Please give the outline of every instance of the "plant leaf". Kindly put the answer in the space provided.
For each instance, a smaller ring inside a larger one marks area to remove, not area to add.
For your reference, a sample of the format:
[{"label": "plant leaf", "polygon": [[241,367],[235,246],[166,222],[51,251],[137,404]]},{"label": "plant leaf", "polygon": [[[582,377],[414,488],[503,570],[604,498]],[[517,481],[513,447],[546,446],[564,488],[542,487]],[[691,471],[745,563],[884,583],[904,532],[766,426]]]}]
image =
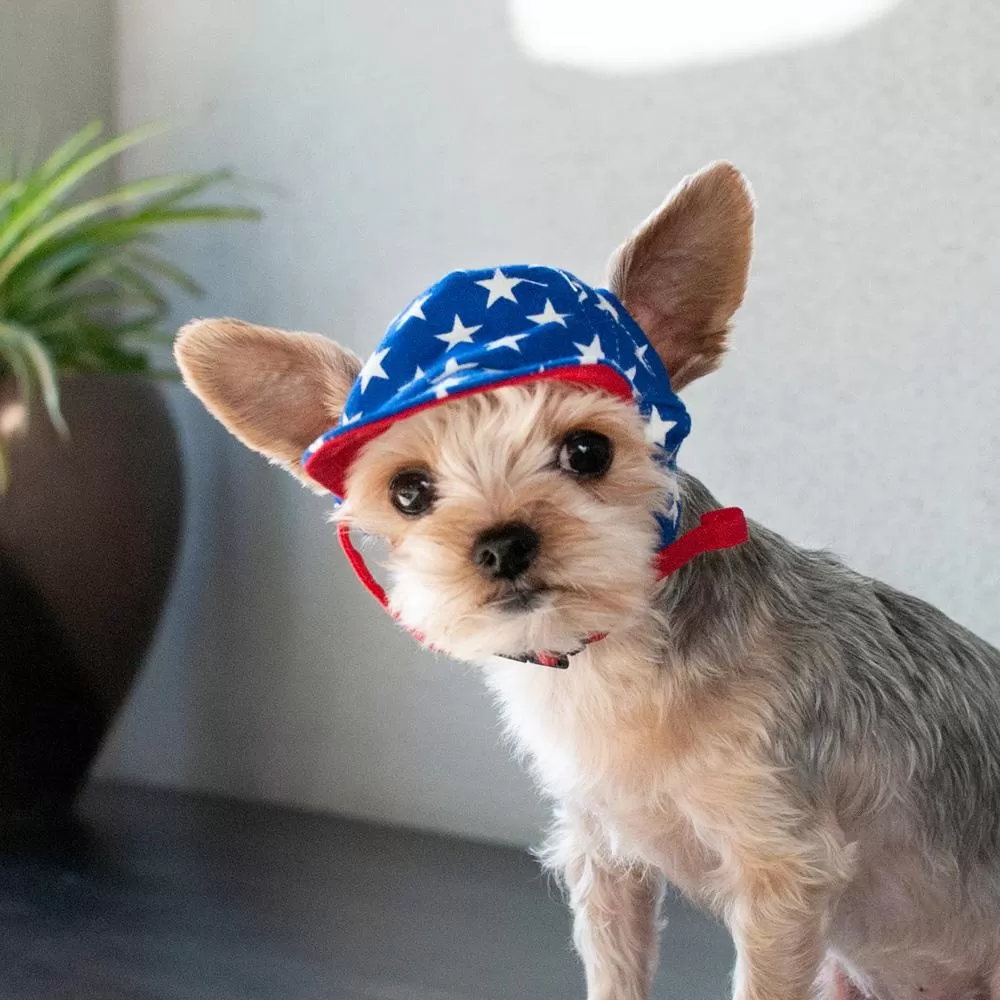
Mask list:
[{"label": "plant leaf", "polygon": [[[89,123],[67,139],[39,165],[21,177],[14,167],[9,178],[0,175],[0,375],[12,372],[19,397],[29,406],[39,394],[54,428],[64,436],[68,434],[60,405],[58,373],[74,371],[150,372],[149,344],[173,341],[162,328],[169,304],[164,290],[171,285],[195,296],[204,289],[185,271],[148,248],[167,225],[260,218],[254,208],[200,201],[208,190],[231,178],[228,171],[154,176],[119,185],[95,197],[68,198],[73,189],[114,156],[166,129],[156,122],[101,142],[101,123]],[[9,462],[1,455],[0,482],[9,478]],[[152,377],[177,378],[177,372],[157,369]]]},{"label": "plant leaf", "polygon": [[114,267],[113,278],[120,287],[135,294],[140,300],[165,312],[169,306],[167,300],[155,283],[138,269],[120,261]]},{"label": "plant leaf", "polygon": [[2,214],[7,208],[11,204],[23,195],[25,188],[24,183],[12,177],[9,181],[5,181],[0,187],[0,221],[2,221]]},{"label": "plant leaf", "polygon": [[68,438],[68,428],[61,412],[57,372],[48,352],[37,337],[30,331],[9,323],[0,322],[0,337],[21,345],[24,352],[34,367],[48,416],[56,431],[62,436]]},{"label": "plant leaf", "polygon": [[35,229],[6,253],[0,252],[0,284],[4,281],[16,267],[38,247],[87,220],[104,214],[115,208],[172,188],[178,183],[178,178],[171,176],[149,178],[121,186],[109,193],[77,204],[53,216]]},{"label": "plant leaf", "polygon": [[132,250],[129,255],[130,259],[143,268],[158,274],[193,297],[202,297],[206,290],[185,271],[156,255],[151,253]]},{"label": "plant leaf", "polygon": [[32,175],[32,182],[41,185],[56,176],[82,154],[85,149],[98,139],[104,129],[103,121],[95,120],[86,124],[57,147]]},{"label": "plant leaf", "polygon": [[28,192],[31,196],[24,198],[24,203],[16,206],[0,235],[0,258],[5,257],[28,228],[60,202],[62,198],[88,175],[102,165],[127,149],[164,132],[167,127],[161,123],[152,123],[119,135],[69,162],[43,186],[33,193],[29,185]]},{"label": "plant leaf", "polygon": [[28,421],[34,397],[34,386],[30,368],[22,352],[8,342],[0,340],[0,354],[6,361],[14,376],[19,398],[25,406],[25,424]]},{"label": "plant leaf", "polygon": [[173,204],[181,200],[195,197],[208,189],[221,183],[233,179],[230,170],[221,169],[207,173],[189,175],[188,183],[179,185],[175,190],[150,200],[147,205],[150,209]]},{"label": "plant leaf", "polygon": [[92,280],[105,278],[112,263],[126,253],[131,244],[145,244],[153,241],[155,233],[136,233],[131,235],[123,234],[116,239],[94,244],[86,240],[67,240],[57,249],[40,248],[45,252],[38,252],[20,265],[0,288],[0,300],[6,299],[8,311],[24,308],[27,301],[34,295],[48,296],[70,285]]}]

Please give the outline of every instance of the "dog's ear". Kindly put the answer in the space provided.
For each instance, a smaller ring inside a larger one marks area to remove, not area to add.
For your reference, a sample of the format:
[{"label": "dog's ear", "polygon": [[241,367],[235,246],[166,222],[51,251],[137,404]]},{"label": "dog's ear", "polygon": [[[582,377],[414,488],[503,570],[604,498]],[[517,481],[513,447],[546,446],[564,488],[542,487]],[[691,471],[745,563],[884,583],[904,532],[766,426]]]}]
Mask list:
[{"label": "dog's ear", "polygon": [[176,339],[174,353],[187,386],[241,442],[285,468],[315,489],[320,489],[303,471],[300,457],[311,442],[338,422],[349,391],[362,365],[354,353],[317,334],[286,332],[230,319],[205,319],[185,325]]},{"label": "dog's ear", "polygon": [[729,163],[716,163],[685,179],[613,255],[609,264],[609,287],[640,325],[666,366],[675,391],[718,367],[725,350],[729,321],[744,297],[752,248],[754,209],[752,195],[744,176]]}]

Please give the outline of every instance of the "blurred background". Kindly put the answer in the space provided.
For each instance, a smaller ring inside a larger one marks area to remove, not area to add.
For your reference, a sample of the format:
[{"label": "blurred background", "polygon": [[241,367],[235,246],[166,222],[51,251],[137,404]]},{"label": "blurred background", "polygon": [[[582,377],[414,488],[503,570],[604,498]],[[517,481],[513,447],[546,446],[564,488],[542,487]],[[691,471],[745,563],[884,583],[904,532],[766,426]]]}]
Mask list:
[{"label": "blurred background", "polygon": [[[832,548],[854,567],[928,600],[994,644],[1000,643],[1000,403],[1000,7],[992,0],[705,0],[697,5],[648,0],[283,0],[3,0],[0,16],[0,148],[48,151],[96,118],[115,132],[167,118],[172,130],[131,147],[89,179],[94,191],[173,172],[233,171],[217,201],[260,210],[261,219],[165,227],[160,250],[205,288],[202,299],[171,289],[156,323],[166,333],[194,316],[223,315],[330,335],[365,356],[402,304],[449,269],[525,261],[559,265],[599,284],[606,255],[682,176],[719,157],[747,173],[759,203],[752,282],[724,369],[684,393],[695,424],[681,461],[720,497],[799,543]],[[114,692],[80,741],[93,783],[82,812],[105,838],[100,857],[5,868],[16,892],[0,915],[14,926],[4,996],[468,997],[581,994],[564,915],[522,850],[539,841],[548,811],[503,744],[495,711],[474,669],[431,656],[393,626],[352,577],[324,520],[330,506],[234,442],[178,384],[145,381],[165,417],[129,445],[115,434],[158,406],[101,389],[79,408],[123,407],[109,430],[93,431],[94,453],[121,451],[106,474],[87,461],[62,488],[48,483],[77,445],[11,441],[11,482],[0,504],[0,553],[33,595],[63,633],[81,695],[113,675]],[[709,997],[727,989],[728,944],[706,924],[678,910],[679,937],[665,939],[663,990]],[[54,916],[52,880],[69,872],[84,887]],[[46,742],[51,755],[77,723],[63,707]],[[440,888],[473,869],[478,880],[459,903]],[[106,585],[107,598],[82,625],[81,605]],[[121,595],[149,590],[133,624]],[[236,909],[187,911],[218,892]],[[63,495],[65,505],[42,524],[43,497]],[[10,734],[21,691],[6,680]],[[152,366],[168,365],[167,348],[148,340]],[[38,541],[62,529],[58,559]],[[365,885],[396,872],[368,904]],[[117,626],[125,636],[110,654],[101,644]]]}]

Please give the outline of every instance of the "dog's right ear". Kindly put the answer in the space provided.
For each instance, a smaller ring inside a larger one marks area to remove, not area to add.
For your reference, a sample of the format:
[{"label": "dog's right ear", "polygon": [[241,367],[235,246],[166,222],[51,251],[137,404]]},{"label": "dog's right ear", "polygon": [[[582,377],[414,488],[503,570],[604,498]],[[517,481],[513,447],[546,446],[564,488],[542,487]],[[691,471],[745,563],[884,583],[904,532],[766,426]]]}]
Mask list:
[{"label": "dog's right ear", "polygon": [[609,264],[608,286],[637,321],[666,366],[675,391],[718,366],[725,351],[730,318],[742,301],[746,286],[752,247],[754,209],[749,186],[739,170],[727,163],[716,163],[685,179],[614,254]]},{"label": "dog's right ear", "polygon": [[185,325],[176,339],[174,353],[186,384],[216,418],[244,444],[282,466],[316,490],[320,487],[303,472],[300,456],[314,440],[338,422],[347,397],[362,365],[356,355],[320,335],[276,330],[231,319],[205,319]]}]

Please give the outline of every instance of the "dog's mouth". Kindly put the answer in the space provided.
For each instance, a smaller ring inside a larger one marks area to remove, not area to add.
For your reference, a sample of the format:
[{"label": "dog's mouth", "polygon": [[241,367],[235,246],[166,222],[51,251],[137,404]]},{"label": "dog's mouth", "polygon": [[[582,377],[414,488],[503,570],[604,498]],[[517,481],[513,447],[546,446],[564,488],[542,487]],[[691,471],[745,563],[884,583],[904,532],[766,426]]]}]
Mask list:
[{"label": "dog's mouth", "polygon": [[[489,610],[499,612],[509,620],[523,617],[528,623],[533,612],[544,612],[554,610],[553,595],[566,592],[566,588],[525,581],[510,583],[488,600],[483,607]],[[607,632],[593,632],[574,638],[560,631],[548,636],[545,644],[536,648],[530,645],[525,651],[494,653],[502,658],[564,669],[568,667],[571,657],[582,651],[592,642],[604,637]],[[546,645],[550,641],[556,642],[553,646]]]},{"label": "dog's mouth", "polygon": [[554,592],[554,588],[544,585],[514,585],[489,600],[488,607],[506,614],[514,615],[525,614],[538,610],[548,602]]}]

